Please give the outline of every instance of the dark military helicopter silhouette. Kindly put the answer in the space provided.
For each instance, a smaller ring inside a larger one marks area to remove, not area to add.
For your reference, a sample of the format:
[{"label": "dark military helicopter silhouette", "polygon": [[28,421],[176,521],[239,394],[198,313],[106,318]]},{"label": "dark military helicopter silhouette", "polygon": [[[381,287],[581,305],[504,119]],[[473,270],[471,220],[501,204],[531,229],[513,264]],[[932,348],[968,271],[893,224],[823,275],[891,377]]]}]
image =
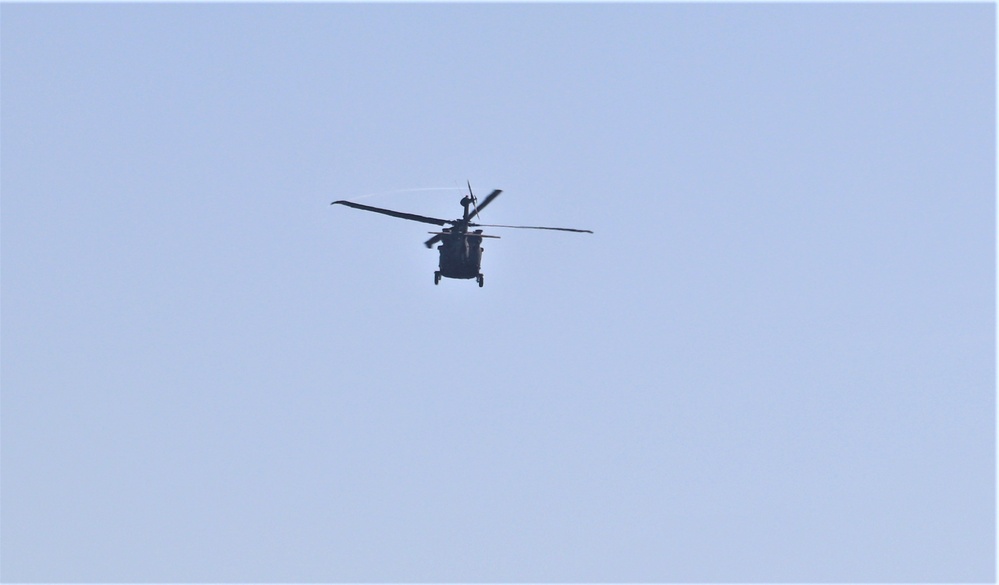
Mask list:
[{"label": "dark military helicopter silhouette", "polygon": [[481,243],[483,238],[500,238],[496,236],[484,234],[481,228],[470,232],[469,228],[493,227],[498,228],[548,230],[583,233],[594,233],[590,230],[554,227],[483,224],[473,223],[471,220],[500,195],[503,190],[494,190],[479,204],[468,181],[469,194],[461,199],[460,203],[463,208],[463,218],[447,220],[364,205],[344,200],[334,201],[330,205],[342,205],[353,208],[387,215],[403,219],[441,226],[443,230],[436,232],[428,232],[434,235],[424,243],[428,249],[439,242],[439,269],[434,274],[434,284],[439,284],[441,278],[466,279],[476,279],[479,287],[484,286],[484,275],[480,272],[482,251]]}]

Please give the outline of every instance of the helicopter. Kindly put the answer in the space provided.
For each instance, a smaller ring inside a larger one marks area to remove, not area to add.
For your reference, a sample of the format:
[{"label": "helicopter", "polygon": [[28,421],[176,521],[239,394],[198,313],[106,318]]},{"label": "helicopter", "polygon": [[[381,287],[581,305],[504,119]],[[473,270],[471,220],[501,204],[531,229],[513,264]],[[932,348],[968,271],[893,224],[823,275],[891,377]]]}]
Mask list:
[{"label": "helicopter", "polygon": [[479,203],[472,190],[470,182],[467,182],[469,194],[460,200],[463,211],[462,217],[454,220],[447,220],[375,207],[344,200],[334,201],[330,205],[340,205],[414,221],[441,226],[441,231],[428,232],[434,236],[423,243],[429,249],[438,243],[439,259],[439,269],[434,272],[434,284],[438,285],[442,277],[456,279],[476,279],[479,287],[484,287],[484,276],[481,272],[481,260],[483,249],[480,244],[484,238],[500,239],[498,236],[484,234],[482,229],[468,229],[485,227],[498,228],[548,230],[593,234],[591,230],[555,227],[484,224],[473,223],[471,220],[500,195],[502,190],[494,190]]}]

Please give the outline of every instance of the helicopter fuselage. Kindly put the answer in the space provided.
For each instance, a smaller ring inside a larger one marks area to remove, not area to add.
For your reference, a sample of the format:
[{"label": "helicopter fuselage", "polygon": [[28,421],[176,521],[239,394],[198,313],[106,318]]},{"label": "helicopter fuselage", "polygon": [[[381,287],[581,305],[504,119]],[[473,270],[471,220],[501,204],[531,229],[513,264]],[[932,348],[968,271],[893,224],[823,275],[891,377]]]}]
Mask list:
[{"label": "helicopter fuselage", "polygon": [[471,279],[480,277],[481,260],[483,249],[481,245],[482,237],[469,234],[455,234],[443,236],[441,244],[437,246],[439,253],[439,273],[444,277],[458,279]]}]

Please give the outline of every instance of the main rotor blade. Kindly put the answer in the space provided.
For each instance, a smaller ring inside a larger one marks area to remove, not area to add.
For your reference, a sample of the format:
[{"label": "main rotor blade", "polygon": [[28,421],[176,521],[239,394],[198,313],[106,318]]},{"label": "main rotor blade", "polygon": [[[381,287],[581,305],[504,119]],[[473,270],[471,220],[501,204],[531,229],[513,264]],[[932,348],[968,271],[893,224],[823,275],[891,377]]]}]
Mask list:
[{"label": "main rotor blade", "polygon": [[490,203],[498,196],[503,192],[497,189],[491,193],[482,201],[481,205],[477,205],[474,211],[474,213],[470,214],[469,220],[478,214]]},{"label": "main rotor blade", "polygon": [[387,215],[399,218],[426,223],[443,226],[454,222],[446,220],[424,216],[385,209],[355,203],[343,200],[331,202],[331,205],[340,204],[353,208]]},{"label": "main rotor blade", "polygon": [[532,226],[497,225],[495,224],[483,224],[469,223],[469,227],[493,227],[502,228],[525,229],[549,230],[573,232],[580,233],[594,233],[590,230],[569,228],[552,227]]},{"label": "main rotor blade", "polygon": [[434,244],[435,244],[441,240],[443,234],[438,234],[423,243],[428,249],[432,248]]},{"label": "main rotor blade", "polygon": [[480,233],[476,232],[468,233],[436,232],[427,232],[432,234],[436,234],[439,236],[452,235],[456,237],[471,238],[485,238],[500,239],[500,236],[489,235]]}]

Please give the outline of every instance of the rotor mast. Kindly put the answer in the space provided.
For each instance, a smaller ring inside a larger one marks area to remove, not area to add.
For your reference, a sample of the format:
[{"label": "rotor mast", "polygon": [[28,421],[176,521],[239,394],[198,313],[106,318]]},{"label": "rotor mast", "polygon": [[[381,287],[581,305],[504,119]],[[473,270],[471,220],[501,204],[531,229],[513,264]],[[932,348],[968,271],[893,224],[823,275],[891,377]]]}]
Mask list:
[{"label": "rotor mast", "polygon": [[464,196],[460,202],[463,207],[463,218],[461,222],[460,222],[462,226],[467,226],[470,219],[470,212],[469,208],[472,203],[472,199],[468,196]]},{"label": "rotor mast", "polygon": [[[478,211],[474,194],[470,185],[470,181],[467,181],[468,191],[468,195],[463,197],[460,203],[463,208],[463,217],[459,231],[463,232],[467,231],[468,224],[472,216],[478,213]],[[472,206],[474,209],[474,213],[470,213],[469,207]]]}]

